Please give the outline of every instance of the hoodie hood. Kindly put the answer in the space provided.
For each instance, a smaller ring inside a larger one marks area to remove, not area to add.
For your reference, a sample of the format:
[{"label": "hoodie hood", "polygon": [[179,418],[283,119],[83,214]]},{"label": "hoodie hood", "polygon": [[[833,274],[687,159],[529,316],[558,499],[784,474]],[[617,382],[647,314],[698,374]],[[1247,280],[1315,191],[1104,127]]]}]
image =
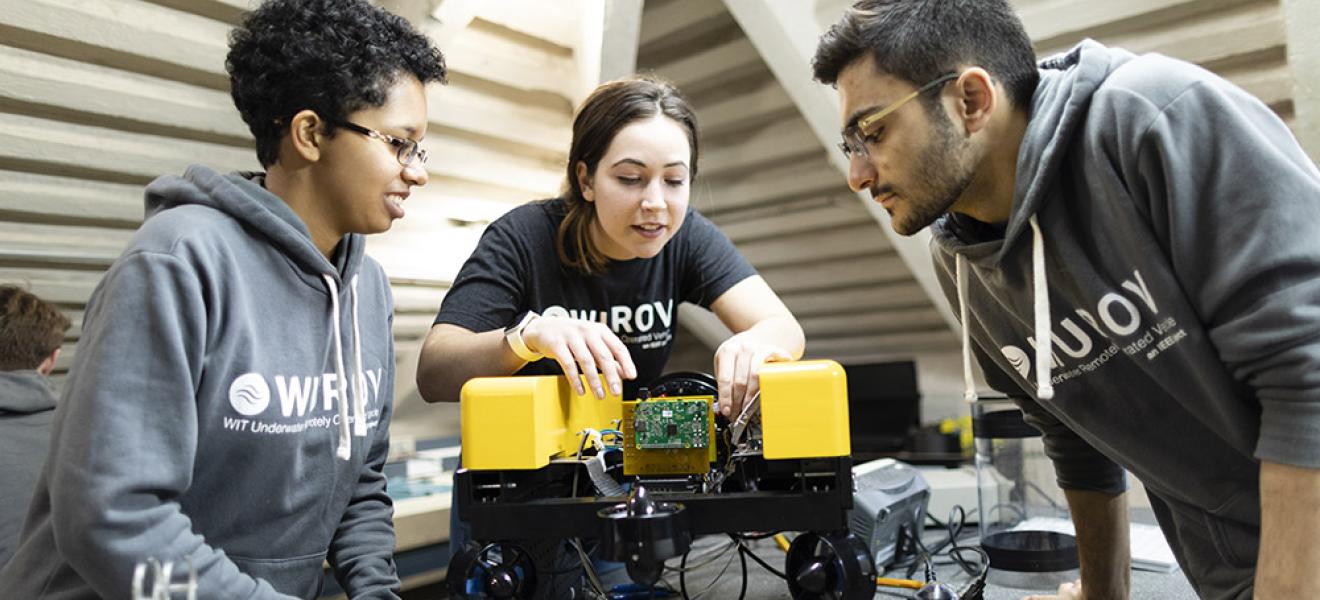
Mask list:
[{"label": "hoodie hood", "polygon": [[[365,418],[366,402],[358,309],[358,276],[364,254],[364,237],[358,233],[345,235],[335,249],[332,264],[316,247],[305,224],[289,205],[264,187],[265,175],[261,173],[237,173],[222,175],[203,165],[191,165],[182,177],[164,176],[151,183],[145,190],[146,218],[151,219],[177,208],[192,205],[205,206],[222,212],[244,226],[261,234],[299,270],[302,277],[317,287],[323,286],[329,297],[329,330],[333,332],[333,354],[337,380],[359,382],[350,386],[351,402],[338,402],[340,439],[336,454],[341,459],[350,460],[352,437],[366,436]],[[348,355],[344,347],[341,320],[341,291],[348,291],[351,304],[352,354]],[[350,403],[357,416],[350,434]],[[347,366],[353,369],[351,380],[346,378]]]},{"label": "hoodie hood", "polygon": [[[947,214],[932,225],[933,243],[943,251],[956,255],[956,281],[961,323],[968,323],[966,291],[969,261],[988,268],[998,267],[1020,237],[1031,231],[1034,319],[1036,334],[1035,363],[1042,366],[1037,370],[1036,396],[1044,401],[1052,398],[1051,369],[1052,338],[1048,280],[1046,274],[1044,237],[1035,215],[1043,206],[1071,147],[1082,128],[1094,93],[1115,69],[1135,57],[1126,51],[1109,49],[1088,38],[1068,52],[1045,59],[1040,65],[1040,81],[1033,97],[1027,128],[1019,149],[1015,179],[1015,191],[1009,219],[1002,237],[960,215]],[[962,329],[962,351],[964,367],[965,401],[972,402],[977,399],[972,374],[970,332],[965,325]]]},{"label": "hoodie hood", "polygon": [[0,413],[30,414],[55,409],[56,399],[46,377],[34,370],[0,372]]},{"label": "hoodie hood", "polygon": [[148,219],[174,208],[189,205],[202,205],[221,211],[264,236],[300,269],[319,280],[324,274],[332,274],[341,282],[349,279],[360,269],[365,247],[364,235],[346,234],[335,248],[333,265],[315,246],[306,225],[287,203],[266,189],[264,173],[244,172],[223,175],[205,166],[192,165],[180,176],[163,176],[152,182],[145,190],[145,214]]}]

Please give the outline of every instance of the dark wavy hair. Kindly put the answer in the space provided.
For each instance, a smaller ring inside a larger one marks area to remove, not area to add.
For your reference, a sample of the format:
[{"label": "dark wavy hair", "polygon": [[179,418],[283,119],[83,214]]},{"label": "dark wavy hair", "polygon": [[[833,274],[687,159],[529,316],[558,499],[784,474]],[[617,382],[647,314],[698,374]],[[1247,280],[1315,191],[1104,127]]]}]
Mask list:
[{"label": "dark wavy hair", "polygon": [[[964,64],[981,66],[1004,85],[1014,106],[1028,112],[1039,78],[1031,42],[1020,20],[1005,0],[862,0],[855,3],[820,39],[812,64],[815,80],[828,85],[835,85],[842,70],[869,52],[879,70],[919,87]],[[938,103],[938,95],[925,95],[922,100],[928,108]]]},{"label": "dark wavy hair", "polygon": [[304,109],[314,110],[326,123],[326,134],[334,134],[336,122],[345,121],[348,113],[385,104],[388,92],[400,75],[411,74],[424,84],[434,81],[445,82],[447,72],[443,56],[427,37],[415,30],[405,19],[362,0],[269,0],[244,15],[242,23],[230,33],[226,63],[234,103],[256,140],[257,156],[264,168],[278,162],[278,146],[293,116]]},{"label": "dark wavy hair", "polygon": [[0,371],[35,369],[62,344],[64,332],[70,328],[71,321],[54,306],[22,288],[12,285],[0,285]]},{"label": "dark wavy hair", "polygon": [[643,75],[601,84],[583,103],[575,116],[571,146],[567,163],[567,180],[562,197],[566,207],[566,215],[559,228],[555,246],[563,264],[587,274],[596,274],[603,271],[609,260],[591,240],[590,227],[596,218],[595,205],[584,198],[576,173],[576,165],[580,162],[586,164],[589,175],[594,176],[599,163],[618,132],[631,123],[662,115],[674,121],[686,129],[690,146],[689,180],[694,180],[697,173],[699,150],[696,116],[688,102],[672,84],[655,76]]}]

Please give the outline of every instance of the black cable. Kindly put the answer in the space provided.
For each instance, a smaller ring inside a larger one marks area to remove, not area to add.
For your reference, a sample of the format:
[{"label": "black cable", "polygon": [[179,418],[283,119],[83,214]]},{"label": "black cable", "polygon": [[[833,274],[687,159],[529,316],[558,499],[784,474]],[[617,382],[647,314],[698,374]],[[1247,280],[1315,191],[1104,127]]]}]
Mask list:
[{"label": "black cable", "polygon": [[741,571],[741,580],[740,593],[737,600],[744,600],[746,594],[748,579],[748,573],[746,557],[748,553],[743,546],[739,543],[739,555]]},{"label": "black cable", "polygon": [[787,580],[787,576],[770,565],[748,548],[740,544],[739,545],[739,551],[748,555],[753,560],[769,572],[782,579]]},{"label": "black cable", "polygon": [[687,560],[690,550],[683,554],[680,564],[679,577],[680,589],[683,600],[691,600],[688,595],[685,581],[686,565]]}]

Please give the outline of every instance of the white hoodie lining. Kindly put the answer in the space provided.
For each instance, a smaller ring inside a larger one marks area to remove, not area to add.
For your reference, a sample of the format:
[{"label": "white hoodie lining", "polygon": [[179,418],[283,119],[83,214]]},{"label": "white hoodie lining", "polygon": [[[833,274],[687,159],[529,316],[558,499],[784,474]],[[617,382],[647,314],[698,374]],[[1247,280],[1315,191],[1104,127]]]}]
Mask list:
[{"label": "white hoodie lining", "polygon": [[[1033,301],[1035,340],[1036,396],[1038,400],[1049,400],[1053,398],[1054,392],[1052,385],[1052,334],[1050,321],[1049,302],[1043,236],[1034,213],[1028,220],[1032,230],[1032,255]],[[975,402],[978,398],[973,377],[970,342],[969,311],[967,298],[968,272],[967,260],[963,254],[956,252],[956,284],[962,330],[961,336],[964,377],[964,399],[968,402]]]}]

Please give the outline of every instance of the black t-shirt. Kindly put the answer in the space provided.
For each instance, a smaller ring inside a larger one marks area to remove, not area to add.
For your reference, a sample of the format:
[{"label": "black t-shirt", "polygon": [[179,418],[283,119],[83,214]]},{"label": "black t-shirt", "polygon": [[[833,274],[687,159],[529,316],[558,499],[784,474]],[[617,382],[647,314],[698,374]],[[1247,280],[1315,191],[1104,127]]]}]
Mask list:
[{"label": "black t-shirt", "polygon": [[[735,284],[755,274],[755,270],[714,225],[689,206],[683,225],[655,258],[609,262],[604,274],[589,276],[562,264],[556,251],[555,238],[566,211],[562,199],[534,202],[516,208],[490,224],[444,299],[435,323],[454,324],[478,333],[506,327],[528,309],[546,316],[569,317],[604,322],[627,346],[639,374],[635,381],[625,381],[624,399],[635,397],[637,387],[660,375],[671,352],[677,327],[677,305],[685,301],[706,307]],[[554,360],[546,359],[525,365],[518,375],[562,374]]]}]

